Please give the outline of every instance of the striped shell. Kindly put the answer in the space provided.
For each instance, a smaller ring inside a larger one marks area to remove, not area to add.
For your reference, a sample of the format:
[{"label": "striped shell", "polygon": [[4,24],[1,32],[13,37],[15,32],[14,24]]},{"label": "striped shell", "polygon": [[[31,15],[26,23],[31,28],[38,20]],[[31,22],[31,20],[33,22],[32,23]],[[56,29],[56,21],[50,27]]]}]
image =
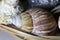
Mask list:
[{"label": "striped shell", "polygon": [[54,18],[51,14],[50,15],[48,11],[47,13],[47,11],[40,8],[41,9],[37,8],[33,8],[27,11],[32,17],[33,21],[33,28],[32,33],[38,35],[39,36],[46,35],[50,35],[54,34],[55,31],[57,26],[56,23],[55,19]]},{"label": "striped shell", "polygon": [[55,15],[58,22],[58,26],[60,30],[60,5],[56,7],[50,12],[54,12],[52,13]]},{"label": "striped shell", "polygon": [[32,18],[30,14],[26,12],[25,12],[21,14],[22,21],[22,25],[21,29],[27,32],[31,32],[33,27],[32,28],[33,24]]}]

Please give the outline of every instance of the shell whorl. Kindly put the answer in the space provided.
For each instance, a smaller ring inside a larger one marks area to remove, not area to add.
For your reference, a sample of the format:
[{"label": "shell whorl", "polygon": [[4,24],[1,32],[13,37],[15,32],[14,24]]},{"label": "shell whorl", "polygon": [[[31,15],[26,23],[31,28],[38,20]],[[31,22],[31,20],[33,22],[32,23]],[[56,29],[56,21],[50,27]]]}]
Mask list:
[{"label": "shell whorl", "polygon": [[33,27],[33,23],[32,18],[30,14],[26,12],[25,12],[21,14],[22,21],[22,25],[21,29],[28,32],[31,32],[33,28],[32,25]]},{"label": "shell whorl", "polygon": [[47,35],[52,32],[56,30],[56,25],[57,27],[56,22],[53,16],[48,12],[47,11],[40,8],[41,9],[37,8],[33,8],[27,11],[28,12],[29,12],[32,17],[33,21],[33,28],[32,33],[38,35],[39,36],[43,35]]}]

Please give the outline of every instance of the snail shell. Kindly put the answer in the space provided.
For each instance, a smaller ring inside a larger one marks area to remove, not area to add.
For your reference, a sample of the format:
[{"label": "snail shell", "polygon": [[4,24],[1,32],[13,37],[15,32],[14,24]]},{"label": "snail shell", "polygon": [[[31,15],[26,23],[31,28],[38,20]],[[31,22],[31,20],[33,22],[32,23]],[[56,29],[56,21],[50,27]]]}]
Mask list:
[{"label": "snail shell", "polygon": [[58,23],[57,23],[60,30],[60,5],[58,6],[51,10],[53,11],[50,12],[53,12],[54,16],[55,16]]},{"label": "snail shell", "polygon": [[29,32],[31,32],[33,28],[32,25],[33,27],[33,23],[32,18],[30,14],[26,12],[25,12],[21,14],[22,21],[22,25],[21,29],[24,31]]},{"label": "snail shell", "polygon": [[[33,8],[27,11],[28,12],[29,12],[32,17],[33,21],[33,28],[32,33],[39,36],[46,35],[51,35],[54,34],[55,31],[57,26],[56,23],[56,22],[53,16],[48,12],[47,11],[40,8],[41,9],[37,8]],[[51,34],[51,33],[52,33],[53,34]]]}]

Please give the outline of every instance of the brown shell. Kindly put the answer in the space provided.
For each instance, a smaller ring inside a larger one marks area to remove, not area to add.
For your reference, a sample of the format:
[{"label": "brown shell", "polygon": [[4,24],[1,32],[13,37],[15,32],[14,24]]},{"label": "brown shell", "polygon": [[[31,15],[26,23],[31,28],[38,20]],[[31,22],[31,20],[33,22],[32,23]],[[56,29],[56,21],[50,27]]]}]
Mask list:
[{"label": "brown shell", "polygon": [[30,14],[26,12],[25,12],[21,14],[22,21],[22,25],[21,29],[24,31],[29,32],[31,32],[33,27],[32,28],[33,24],[32,18]]},{"label": "brown shell", "polygon": [[56,23],[56,22],[53,16],[47,11],[43,9],[39,8],[32,8],[32,9],[25,11],[27,12],[32,16],[33,22],[33,29],[32,33],[38,35],[39,36],[44,35],[48,35],[49,33],[49,36],[51,32],[53,35],[52,30],[54,32],[55,31],[57,26]]}]

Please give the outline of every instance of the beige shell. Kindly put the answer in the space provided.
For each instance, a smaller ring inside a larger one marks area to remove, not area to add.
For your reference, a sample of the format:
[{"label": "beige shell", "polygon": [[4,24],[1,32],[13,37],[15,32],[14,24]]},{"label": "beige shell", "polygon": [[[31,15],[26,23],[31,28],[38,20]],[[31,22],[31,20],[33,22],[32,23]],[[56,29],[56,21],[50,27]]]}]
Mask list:
[{"label": "beige shell", "polygon": [[[19,28],[21,25],[20,13],[24,10],[22,9],[24,8],[20,6],[22,5],[18,5],[19,0],[0,0],[0,24],[6,24],[4,25],[13,24]],[[19,12],[19,15],[16,14],[18,14]],[[19,10],[19,8],[20,8],[20,9]]]},{"label": "beige shell", "polygon": [[32,18],[30,14],[26,12],[25,12],[21,14],[22,21],[22,25],[21,29],[27,32],[31,32],[33,27],[32,28],[33,24]]},{"label": "beige shell", "polygon": [[47,11],[40,8],[41,9],[37,8],[33,8],[25,12],[30,12],[28,13],[32,16],[33,22],[33,28],[32,33],[39,36],[45,35],[43,36],[47,35],[51,35],[55,32],[56,28],[57,27],[56,22],[53,16],[48,12]]}]

